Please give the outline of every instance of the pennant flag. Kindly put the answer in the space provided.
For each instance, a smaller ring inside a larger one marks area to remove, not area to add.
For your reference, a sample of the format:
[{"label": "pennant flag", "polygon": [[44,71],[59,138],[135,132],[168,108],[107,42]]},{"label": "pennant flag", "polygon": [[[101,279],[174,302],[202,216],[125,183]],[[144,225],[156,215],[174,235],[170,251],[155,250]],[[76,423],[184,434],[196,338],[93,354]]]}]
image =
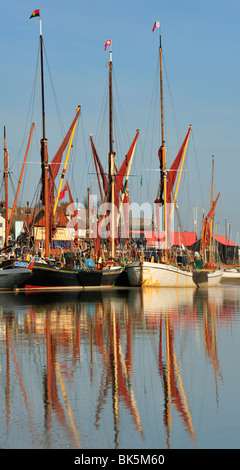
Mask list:
[{"label": "pennant flag", "polygon": [[105,52],[107,47],[107,46],[111,46],[111,40],[107,40],[105,44]]},{"label": "pennant flag", "polygon": [[61,191],[59,197],[59,201],[65,197],[65,193],[67,189],[67,186],[64,186],[63,190]]},{"label": "pennant flag", "polygon": [[160,21],[156,21],[154,24],[152,31],[153,33],[156,28],[160,28]]},{"label": "pennant flag", "polygon": [[36,9],[38,10],[35,10],[32,14],[29,19],[36,17],[39,17],[40,15],[40,9]]}]

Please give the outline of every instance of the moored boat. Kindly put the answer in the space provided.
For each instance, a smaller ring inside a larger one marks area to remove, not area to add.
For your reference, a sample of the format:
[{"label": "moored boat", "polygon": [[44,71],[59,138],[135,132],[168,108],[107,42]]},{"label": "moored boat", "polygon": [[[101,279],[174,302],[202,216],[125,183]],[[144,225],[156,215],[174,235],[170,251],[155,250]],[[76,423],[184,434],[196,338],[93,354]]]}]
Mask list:
[{"label": "moored boat", "polygon": [[77,275],[77,270],[73,268],[64,267],[60,267],[47,263],[39,262],[35,262],[33,266],[31,278],[24,280],[19,286],[26,289],[37,288],[62,287],[75,287],[79,286]]},{"label": "moored boat", "polygon": [[196,287],[196,284],[193,279],[193,273],[189,270],[184,270],[172,265],[164,263],[151,262],[143,261],[133,261],[128,264],[127,269],[127,273],[129,282],[131,286],[135,286],[172,287]]},{"label": "moored boat", "polygon": [[107,287],[115,285],[118,278],[122,271],[122,268],[119,266],[114,266],[109,269],[82,269],[78,270],[77,274],[77,278],[80,286],[87,287]]},{"label": "moored boat", "polygon": [[[197,269],[195,272],[195,266],[191,263],[187,264],[183,267],[173,263],[168,255],[171,248],[171,227],[173,208],[175,204],[187,147],[191,130],[190,125],[182,145],[169,171],[166,168],[166,152],[164,132],[163,105],[162,55],[162,43],[160,34],[159,58],[160,60],[160,80],[161,102],[161,134],[162,139],[160,148],[158,152],[160,163],[160,180],[157,198],[154,202],[156,205],[156,213],[159,214],[159,208],[163,207],[164,217],[164,235],[161,241],[158,215],[157,220],[159,239],[159,256],[157,261],[150,262],[144,258],[144,251],[141,259],[128,263],[127,268],[128,279],[131,286],[186,287],[191,287],[203,285],[218,285],[221,279],[221,271],[209,270],[204,272]],[[172,194],[176,178],[177,178],[175,194],[172,202]],[[159,21],[156,27],[160,27]],[[215,212],[213,207],[211,213]]]},{"label": "moored boat", "polygon": [[77,276],[78,281],[80,286],[85,287],[106,287],[115,285],[117,280],[120,275],[122,271],[122,267],[115,265],[111,265],[104,267],[97,267],[92,259],[88,259],[84,262],[83,266],[78,269]]},{"label": "moored boat", "polygon": [[240,283],[240,269],[238,268],[224,268],[222,272],[222,276],[221,281],[222,284],[234,284],[239,285]]},{"label": "moored boat", "polygon": [[[54,263],[50,258],[50,245],[52,241],[55,224],[54,218],[56,210],[57,198],[54,205],[54,188],[55,184],[54,180],[59,172],[63,153],[69,141],[69,148],[66,159],[68,158],[74,133],[81,108],[79,106],[73,121],[60,147],[51,162],[48,161],[48,155],[46,134],[45,127],[45,112],[44,89],[43,58],[43,42],[41,18],[39,18],[40,26],[40,52],[41,74],[42,113],[42,128],[41,151],[41,166],[42,170],[41,181],[42,185],[40,199],[42,204],[43,238],[45,261],[36,261],[34,264],[30,281],[26,280],[22,282],[21,287],[30,288],[55,287],[71,287],[79,286],[77,275],[77,270],[73,267],[67,267],[59,263]],[[61,177],[61,185],[65,172],[65,168]],[[40,9],[38,12],[36,16],[40,16]],[[58,196],[59,197],[61,187],[59,187]]]},{"label": "moored boat", "polygon": [[32,275],[32,271],[31,271],[27,268],[15,267],[17,268],[8,268],[0,270],[0,290],[12,290],[15,288],[19,287],[22,282],[27,282],[25,281],[29,280]]},{"label": "moored boat", "polygon": [[[190,125],[186,136],[179,152],[169,172],[167,174],[166,165],[166,152],[164,132],[163,105],[163,91],[162,68],[162,42],[160,33],[159,37],[160,41],[159,49],[160,71],[161,110],[161,134],[162,142],[158,153],[160,162],[160,181],[157,199],[154,201],[156,205],[157,212],[162,205],[164,209],[164,247],[160,245],[159,239],[159,249],[163,248],[164,255],[161,260],[152,262],[141,260],[130,262],[127,266],[127,273],[129,282],[131,286],[162,286],[166,287],[183,286],[195,286],[191,270],[183,269],[177,266],[174,266],[168,262],[167,256],[170,219],[168,207],[171,205],[171,195],[180,163],[183,164],[191,129]],[[161,27],[159,22],[157,27]],[[180,180],[179,178],[178,185]]]},{"label": "moored boat", "polygon": [[19,266],[14,266],[14,264],[9,265],[7,262],[5,266],[3,262],[0,267],[0,290],[12,290],[19,287],[23,282],[25,282],[31,278],[32,274],[32,268],[34,260],[32,262],[27,265],[27,267]]}]

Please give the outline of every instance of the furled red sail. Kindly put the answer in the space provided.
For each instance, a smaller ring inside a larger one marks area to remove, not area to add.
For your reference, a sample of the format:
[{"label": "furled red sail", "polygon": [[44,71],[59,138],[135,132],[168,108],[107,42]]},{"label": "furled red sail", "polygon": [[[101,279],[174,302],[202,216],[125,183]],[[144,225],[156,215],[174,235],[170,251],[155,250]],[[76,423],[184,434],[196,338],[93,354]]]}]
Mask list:
[{"label": "furled red sail", "polygon": [[[137,130],[135,136],[127,154],[126,155],[121,166],[119,171],[115,165],[116,174],[115,181],[115,195],[114,199],[116,207],[119,208],[119,194],[123,191],[124,185],[124,178],[126,174],[129,162],[136,144],[139,134],[139,130]],[[102,178],[103,188],[107,202],[112,203],[111,196],[111,187],[102,166],[93,143],[92,136],[90,136],[91,142],[94,158],[96,169],[97,171],[97,164]],[[100,190],[101,192],[101,187],[99,182]]]},{"label": "furled red sail", "polygon": [[163,173],[162,156],[162,145],[159,149],[158,153],[160,164],[160,181],[157,198],[156,199],[154,202],[156,203],[154,204],[163,204]]},{"label": "furled red sail", "polygon": [[53,158],[50,164],[49,177],[48,183],[49,187],[49,213],[50,235],[50,243],[52,240],[53,234],[55,230],[55,226],[53,213],[54,199],[54,182],[57,175],[59,171],[61,165],[63,153],[65,150],[69,141],[74,126],[79,116],[81,108],[78,107],[75,117],[62,143],[57,152]]},{"label": "furled red sail", "polygon": [[[171,203],[171,195],[176,179],[178,171],[183,155],[189,136],[191,129],[191,127],[189,127],[188,131],[180,149],[170,169],[167,174],[167,203]],[[157,198],[154,203],[159,203],[163,204],[163,184],[162,151],[162,146],[161,146],[158,152],[160,163],[160,169],[161,173],[159,190]]]},{"label": "furled red sail", "polygon": [[174,161],[167,175],[167,203],[171,203],[171,193],[173,189],[175,182],[179,166],[182,159],[184,150],[189,137],[190,131],[191,131],[191,127],[189,127],[187,134],[179,151],[177,156]]},{"label": "furled red sail", "polygon": [[[166,193],[167,215],[167,245],[171,245],[172,240],[171,221],[171,212],[170,205],[172,201],[172,190],[173,190],[179,168],[181,162],[188,142],[189,136],[191,130],[191,126],[190,126],[180,149],[170,169],[167,174],[166,181]],[[158,153],[160,164],[160,182],[157,197],[154,202],[156,205],[156,212],[158,232],[160,241],[160,225],[159,210],[160,206],[164,204],[164,177],[163,173],[162,150],[162,145],[159,149]]]},{"label": "furled red sail", "polygon": [[[105,195],[106,195],[108,191],[109,183],[103,168],[102,166],[96,150],[95,146],[93,142],[92,135],[90,135],[90,140],[91,142],[94,159],[96,170],[98,174],[97,166],[99,168],[103,183],[103,187]],[[99,184],[100,186],[100,181]],[[101,191],[101,186],[100,189]]]},{"label": "furled red sail", "polygon": [[124,185],[123,181],[127,171],[128,165],[137,141],[139,134],[139,130],[137,130],[135,136],[127,154],[124,159],[122,164],[120,168],[117,172],[115,180],[116,188],[115,192],[116,196],[115,199],[115,203],[119,208],[119,196],[120,192],[123,192],[124,186]]},{"label": "furled red sail", "polygon": [[213,217],[217,202],[220,195],[220,193],[218,193],[218,195],[211,209],[203,221],[202,232],[202,252],[204,252],[209,242],[210,238],[210,225],[212,218]]}]

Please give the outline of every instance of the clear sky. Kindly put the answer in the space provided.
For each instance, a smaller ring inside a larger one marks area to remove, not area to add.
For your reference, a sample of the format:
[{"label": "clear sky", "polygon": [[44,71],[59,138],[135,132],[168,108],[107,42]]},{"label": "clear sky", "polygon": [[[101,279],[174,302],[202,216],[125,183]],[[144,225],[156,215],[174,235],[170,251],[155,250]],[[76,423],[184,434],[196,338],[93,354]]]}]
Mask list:
[{"label": "clear sky", "polygon": [[[73,158],[75,167],[74,172],[73,192],[80,202],[86,197],[87,186],[97,184],[93,172],[93,163],[89,143],[89,134],[100,135],[100,117],[104,110],[104,95],[106,88],[108,70],[105,66],[109,58],[109,52],[104,50],[106,39],[112,39],[114,77],[114,96],[119,96],[128,138],[119,159],[120,163],[139,127],[140,133],[131,179],[132,198],[139,202],[156,197],[159,173],[146,170],[158,168],[157,146],[153,153],[151,148],[150,111],[156,77],[159,37],[159,30],[152,31],[154,21],[160,20],[163,45],[165,94],[166,130],[169,165],[178,153],[178,147],[187,132],[188,124],[192,125],[192,139],[189,148],[186,170],[183,180],[187,196],[179,201],[186,229],[193,230],[193,205],[198,205],[198,227],[199,231],[202,206],[208,211],[210,202],[212,155],[214,155],[214,198],[220,191],[220,197],[216,211],[216,220],[219,224],[218,232],[225,235],[225,219],[231,226],[231,237],[234,242],[240,229],[239,189],[240,161],[239,151],[240,145],[240,63],[239,59],[240,43],[240,2],[232,0],[128,0],[114,1],[48,0],[31,1],[1,0],[0,29],[1,82],[0,97],[0,136],[2,126],[2,149],[3,145],[3,125],[7,130],[7,143],[13,182],[16,187],[24,155],[31,117],[39,128],[34,138],[38,144],[41,137],[41,116],[37,107],[38,116],[32,115],[31,100],[38,53],[39,33],[39,18],[28,19],[35,9],[40,8],[46,54],[64,129],[67,130],[79,104],[82,108],[78,136]],[[51,88],[51,81],[46,78],[46,125],[50,160],[60,144],[63,136]],[[35,173],[24,180],[23,204],[27,200],[31,201],[40,169],[38,164],[28,164],[26,174]],[[100,157],[107,170],[107,154],[99,152]],[[28,157],[35,162],[40,158],[36,151]],[[175,123],[179,128],[180,141],[176,135]],[[174,110],[176,121],[170,117]],[[151,191],[146,187],[150,180]],[[48,67],[45,62],[45,71],[47,76]],[[143,186],[139,184],[143,175]]]}]

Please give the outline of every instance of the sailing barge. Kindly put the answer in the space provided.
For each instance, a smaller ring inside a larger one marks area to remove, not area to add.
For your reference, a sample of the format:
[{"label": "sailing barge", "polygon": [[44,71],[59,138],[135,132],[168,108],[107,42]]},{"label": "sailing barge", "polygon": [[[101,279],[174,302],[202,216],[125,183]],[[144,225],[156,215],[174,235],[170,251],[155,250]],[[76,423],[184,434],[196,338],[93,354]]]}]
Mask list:
[{"label": "sailing barge", "polygon": [[[159,240],[159,261],[150,262],[143,259],[131,262],[127,266],[128,279],[131,286],[178,287],[194,287],[202,285],[218,285],[221,279],[222,274],[222,270],[212,271],[202,271],[191,269],[191,265],[183,268],[173,264],[169,256],[169,248],[171,245],[171,230],[172,208],[175,204],[177,192],[179,185],[187,147],[191,130],[190,126],[180,150],[169,171],[166,168],[166,153],[164,129],[163,106],[163,90],[162,67],[162,42],[160,33],[159,37],[160,41],[159,50],[160,67],[161,117],[161,132],[162,142],[158,153],[160,164],[160,183],[157,197],[155,201],[157,215],[160,207],[163,206],[164,212],[164,237],[162,241],[160,237],[159,218],[157,217]],[[176,184],[176,191],[172,202],[172,194],[178,172],[179,170],[178,178]]]}]

